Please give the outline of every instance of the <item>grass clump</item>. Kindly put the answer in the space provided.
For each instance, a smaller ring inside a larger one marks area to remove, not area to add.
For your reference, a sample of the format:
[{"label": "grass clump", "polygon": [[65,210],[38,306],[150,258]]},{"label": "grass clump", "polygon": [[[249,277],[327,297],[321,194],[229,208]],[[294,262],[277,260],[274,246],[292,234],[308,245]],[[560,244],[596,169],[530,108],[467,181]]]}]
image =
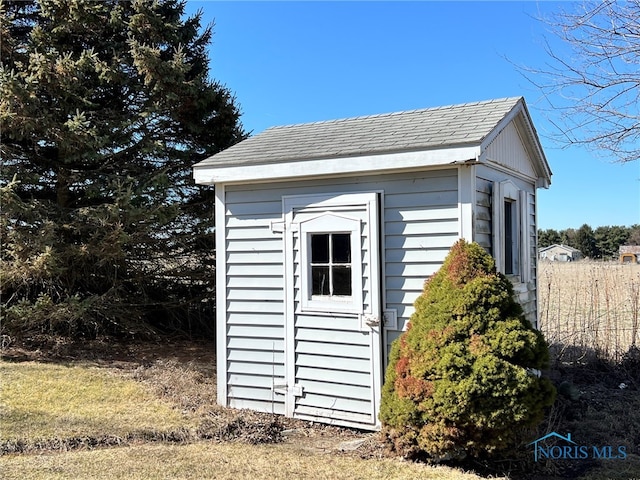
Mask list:
[{"label": "grass clump", "polygon": [[159,360],[150,365],[138,367],[133,373],[133,378],[149,386],[159,397],[171,402],[183,410],[196,413],[205,413],[216,406],[216,389],[215,376],[213,372],[204,372],[192,364],[184,365],[172,360]]},{"label": "grass clump", "polygon": [[550,381],[535,375],[534,370],[542,369],[548,363],[548,348],[542,336],[524,317],[522,309],[514,299],[512,285],[503,275],[496,273],[494,260],[479,245],[461,240],[453,246],[442,267],[425,285],[423,293],[417,300],[408,330],[393,344],[382,394],[380,416],[388,442],[396,452],[409,457],[424,456],[434,459],[481,457],[513,446],[517,440],[517,432],[542,420],[545,407],[553,403],[555,391]]}]

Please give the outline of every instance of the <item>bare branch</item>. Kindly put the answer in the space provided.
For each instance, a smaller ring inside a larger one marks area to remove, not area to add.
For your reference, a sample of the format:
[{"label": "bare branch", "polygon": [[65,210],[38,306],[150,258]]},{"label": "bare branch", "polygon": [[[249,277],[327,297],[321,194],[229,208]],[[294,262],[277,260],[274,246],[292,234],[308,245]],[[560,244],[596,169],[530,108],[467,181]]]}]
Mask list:
[{"label": "bare branch", "polygon": [[545,37],[545,49],[550,61],[541,68],[519,67],[524,76],[540,90],[549,106],[547,112],[557,130],[553,136],[562,145],[581,144],[602,152],[620,162],[634,161],[640,158],[640,27],[640,0],[631,0],[624,2],[607,0],[600,2],[587,1],[578,5],[571,4],[572,11],[563,10],[552,16],[541,20],[548,24],[553,35],[561,41],[561,46],[553,45]]}]

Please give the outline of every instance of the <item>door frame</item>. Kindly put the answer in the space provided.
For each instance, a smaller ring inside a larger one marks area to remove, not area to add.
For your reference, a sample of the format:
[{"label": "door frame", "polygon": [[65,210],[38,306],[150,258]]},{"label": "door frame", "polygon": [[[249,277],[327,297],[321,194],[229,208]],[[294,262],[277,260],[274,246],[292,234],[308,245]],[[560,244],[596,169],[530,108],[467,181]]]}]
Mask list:
[{"label": "door frame", "polygon": [[[369,312],[362,311],[360,316],[363,321],[377,316],[378,325],[371,328],[371,358],[372,396],[371,400],[373,421],[369,428],[379,428],[378,413],[384,369],[382,363],[383,359],[384,325],[383,313],[385,307],[383,247],[383,190],[367,190],[358,192],[337,192],[314,194],[288,195],[282,196],[282,203],[284,226],[284,278],[285,330],[284,334],[285,384],[285,415],[293,418],[295,414],[295,395],[300,394],[298,386],[294,385],[296,368],[295,355],[295,321],[296,315],[294,293],[294,231],[299,233],[300,227],[294,220],[295,210],[305,208],[317,208],[320,215],[330,212],[337,215],[350,206],[365,206],[367,210],[367,222],[370,233],[368,237],[371,302]],[[345,421],[333,421],[330,423],[366,428],[367,425],[352,423]]]}]

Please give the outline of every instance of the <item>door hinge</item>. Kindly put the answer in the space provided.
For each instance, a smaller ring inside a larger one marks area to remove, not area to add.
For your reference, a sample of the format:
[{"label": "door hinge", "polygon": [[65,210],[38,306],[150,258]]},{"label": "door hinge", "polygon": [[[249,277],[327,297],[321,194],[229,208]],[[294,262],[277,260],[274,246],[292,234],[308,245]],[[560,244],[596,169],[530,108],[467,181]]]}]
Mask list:
[{"label": "door hinge", "polygon": [[290,387],[286,384],[273,384],[273,392],[277,394],[285,395],[288,393],[292,393],[294,397],[299,397],[303,396],[303,388],[300,384],[296,384]]}]

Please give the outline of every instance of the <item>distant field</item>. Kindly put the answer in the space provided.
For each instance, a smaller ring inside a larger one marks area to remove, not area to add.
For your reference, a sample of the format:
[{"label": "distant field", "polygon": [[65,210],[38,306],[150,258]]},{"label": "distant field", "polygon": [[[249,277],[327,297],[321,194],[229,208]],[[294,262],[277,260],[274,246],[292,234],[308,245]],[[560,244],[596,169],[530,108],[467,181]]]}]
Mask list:
[{"label": "distant field", "polygon": [[618,360],[633,346],[640,346],[639,324],[640,296],[640,265],[627,265],[611,262],[595,262],[581,261],[568,263],[560,262],[540,262],[538,274],[539,298],[539,315],[540,327],[549,343],[560,346],[560,355],[582,356],[596,351],[607,359]]}]

